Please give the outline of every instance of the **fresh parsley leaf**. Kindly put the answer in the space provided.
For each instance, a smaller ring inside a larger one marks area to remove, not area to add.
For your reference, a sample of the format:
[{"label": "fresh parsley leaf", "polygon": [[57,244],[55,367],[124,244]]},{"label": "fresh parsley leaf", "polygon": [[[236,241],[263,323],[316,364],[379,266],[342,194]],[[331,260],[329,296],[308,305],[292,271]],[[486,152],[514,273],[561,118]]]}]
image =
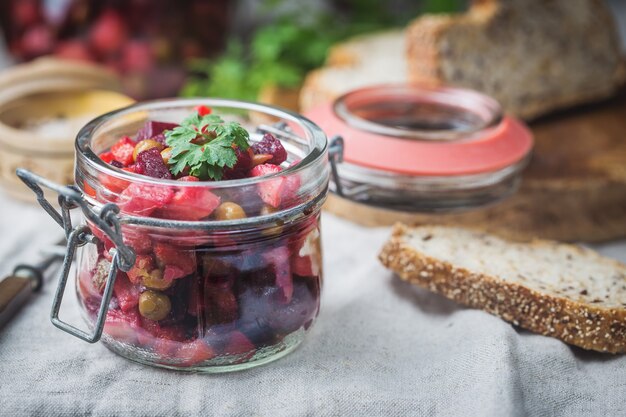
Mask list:
[{"label": "fresh parsley leaf", "polygon": [[220,117],[214,114],[200,116],[197,112],[182,121],[180,125],[173,129],[165,132],[166,142],[168,146],[172,148],[171,154],[168,164],[173,175],[181,174],[188,166],[190,175],[196,176],[202,179],[221,180],[224,168],[231,168],[237,163],[236,147],[246,151],[249,147],[249,132],[237,122],[226,122]]}]

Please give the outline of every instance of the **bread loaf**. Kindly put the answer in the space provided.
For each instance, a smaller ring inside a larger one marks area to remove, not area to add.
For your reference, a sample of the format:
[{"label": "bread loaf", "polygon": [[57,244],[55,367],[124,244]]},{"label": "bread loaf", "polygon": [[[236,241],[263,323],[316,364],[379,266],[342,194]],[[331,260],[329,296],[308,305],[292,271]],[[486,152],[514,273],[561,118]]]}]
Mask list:
[{"label": "bread loaf", "polygon": [[390,239],[383,248],[379,257],[382,263],[403,279],[465,305],[483,310],[528,330],[556,338],[585,349],[615,353],[626,353],[626,266],[582,247],[546,241],[534,241],[530,243],[512,243],[491,235],[466,229],[432,226],[411,228],[397,224]]},{"label": "bread loaf", "polygon": [[476,89],[496,98],[508,112],[525,119],[531,119],[558,109],[605,98],[614,94],[624,80],[624,68],[617,31],[609,10],[602,0],[475,0],[467,13],[459,15],[426,15],[415,20],[407,29],[408,78],[411,82],[448,84]]}]

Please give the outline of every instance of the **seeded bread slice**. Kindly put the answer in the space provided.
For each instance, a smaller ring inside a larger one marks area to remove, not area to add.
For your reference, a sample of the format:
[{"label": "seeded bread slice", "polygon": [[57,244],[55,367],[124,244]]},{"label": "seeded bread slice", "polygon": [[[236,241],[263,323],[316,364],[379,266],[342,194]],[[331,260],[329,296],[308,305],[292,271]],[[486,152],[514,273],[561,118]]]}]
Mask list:
[{"label": "seeded bread slice", "polygon": [[483,310],[530,331],[558,338],[567,343],[591,350],[615,353],[626,353],[626,265],[604,257],[591,250],[577,246],[537,240],[529,243],[513,243],[488,234],[461,228],[430,226],[412,228],[399,224],[394,227],[392,236],[382,249],[379,258],[384,265],[399,275],[401,279],[430,290],[465,305]]},{"label": "seeded bread slice", "polygon": [[617,30],[604,0],[474,0],[467,13],[459,15],[426,15],[415,20],[407,29],[407,52],[410,81],[462,86],[482,91],[498,99],[507,111],[525,119],[531,119],[558,109],[610,97],[624,81],[624,67]]}]

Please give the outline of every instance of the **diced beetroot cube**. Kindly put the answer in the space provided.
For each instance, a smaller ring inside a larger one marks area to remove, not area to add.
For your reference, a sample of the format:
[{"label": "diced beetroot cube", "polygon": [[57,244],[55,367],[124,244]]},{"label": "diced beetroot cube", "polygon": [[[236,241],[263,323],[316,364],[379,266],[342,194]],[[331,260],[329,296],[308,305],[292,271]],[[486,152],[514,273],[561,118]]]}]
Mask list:
[{"label": "diced beetroot cube", "polygon": [[110,151],[113,155],[115,160],[121,163],[125,166],[130,165],[133,161],[133,154],[136,143],[129,137],[124,137],[117,141],[112,147]]},{"label": "diced beetroot cube", "polygon": [[141,174],[155,178],[166,179],[171,179],[172,175],[169,169],[164,162],[160,152],[157,148],[151,148],[139,153],[136,161],[137,169]]},{"label": "diced beetroot cube", "polygon": [[[130,183],[128,181],[112,176],[103,174],[99,176],[100,182],[105,188],[114,193],[119,193],[126,189]],[[136,173],[136,168],[134,165],[130,165],[130,166],[122,168],[122,170],[128,172],[132,173]]]},{"label": "diced beetroot cube", "polygon": [[187,338],[184,329],[180,326],[160,326],[155,336],[156,336],[152,341],[152,350],[159,355],[163,362],[168,362],[176,358],[178,349],[182,346],[182,342]]},{"label": "diced beetroot cube", "polygon": [[173,123],[154,121],[147,121],[142,128],[138,131],[136,139],[138,141],[153,138],[167,130],[171,130],[178,126],[177,124]]},{"label": "diced beetroot cube", "polygon": [[237,161],[233,167],[224,169],[224,179],[238,179],[245,178],[247,173],[252,167],[252,158],[250,149],[245,151],[237,147],[235,150],[237,158]]},{"label": "diced beetroot cube", "polygon": [[163,279],[165,281],[170,281],[183,277],[187,275],[183,269],[177,266],[169,265],[164,266]]},{"label": "diced beetroot cube", "polygon": [[108,151],[110,152],[105,152],[101,154],[100,155],[100,159],[105,162],[110,164],[111,162],[115,160],[115,157],[112,152]]},{"label": "diced beetroot cube", "polygon": [[124,243],[133,249],[136,252],[134,253],[143,255],[148,254],[152,252],[152,243],[151,239],[147,234],[140,231],[135,230],[130,226],[122,226],[122,230],[123,238]]},{"label": "diced beetroot cube", "polygon": [[137,330],[140,329],[141,324],[139,315],[136,308],[125,312],[119,310],[109,309],[105,322],[104,333],[119,341],[131,344],[135,344],[137,340]]},{"label": "diced beetroot cube", "polygon": [[145,277],[149,276],[149,274],[154,268],[154,262],[151,255],[137,255],[136,260],[134,265],[127,273],[128,278],[130,282],[137,285],[140,284]]},{"label": "diced beetroot cube", "polygon": [[132,284],[126,274],[120,271],[117,275],[114,286],[114,293],[118,300],[121,310],[125,312],[135,308],[138,304],[140,294],[139,289]]},{"label": "diced beetroot cube", "polygon": [[279,165],[287,160],[287,153],[280,140],[279,140],[270,133],[266,133],[263,137],[262,140],[252,145],[252,149],[255,154],[259,154],[272,155],[271,159],[266,162],[270,164]]},{"label": "diced beetroot cube", "polygon": [[[257,191],[262,200],[267,204],[275,208],[294,200],[296,193],[300,186],[300,180],[298,176],[293,175],[288,177],[280,177],[262,182],[257,185]],[[250,172],[250,176],[255,177],[263,176],[281,172],[283,169],[278,166],[270,164],[264,164],[254,167]]]},{"label": "diced beetroot cube", "polygon": [[175,355],[177,359],[183,361],[178,365],[183,366],[192,366],[214,358],[216,355],[214,350],[210,347],[201,339],[197,339],[193,341],[182,343]]},{"label": "diced beetroot cube", "polygon": [[142,316],[139,316],[140,320],[140,328],[137,334],[138,341],[143,347],[148,348],[152,347],[154,342],[156,339],[161,327],[158,322],[146,318]]},{"label": "diced beetroot cube", "polygon": [[300,190],[301,182],[299,175],[292,175],[287,177],[283,183],[280,192],[281,197],[280,202],[281,207],[285,208],[294,206],[298,203],[297,199],[297,195],[299,188]]},{"label": "diced beetroot cube", "polygon": [[[170,203],[163,207],[156,215],[161,218],[192,221],[201,219],[209,216],[220,204],[220,198],[211,192],[208,188],[200,187],[179,188],[175,193]],[[199,181],[198,177],[189,176],[178,179],[184,181],[195,182]]]},{"label": "diced beetroot cube", "polygon": [[[271,206],[277,208],[280,204],[280,190],[284,181],[284,178],[278,178],[266,181],[265,183],[259,184],[257,192],[263,201]],[[250,172],[250,176],[255,177],[268,175],[280,172],[282,169],[276,165],[266,164],[255,166]]]},{"label": "diced beetroot cube", "polygon": [[268,264],[272,265],[276,278],[275,284],[282,291],[282,301],[287,304],[291,301],[293,293],[293,284],[289,253],[288,247],[282,246],[280,247],[272,248],[266,251],[263,255],[263,257]]},{"label": "diced beetroot cube", "polygon": [[131,183],[121,194],[118,201],[119,208],[124,212],[144,216],[148,216],[158,209],[163,207],[171,201],[174,195],[173,191],[170,187],[146,185],[147,184]]},{"label": "diced beetroot cube", "polygon": [[277,173],[282,171],[282,168],[276,165],[270,164],[264,164],[256,166],[249,172],[252,177],[256,177],[268,175]]},{"label": "diced beetroot cube", "polygon": [[201,293],[200,283],[197,282],[196,277],[194,277],[188,293],[187,309],[187,313],[192,316],[196,317],[201,315],[201,311],[203,307],[201,302],[200,291]]},{"label": "diced beetroot cube", "polygon": [[288,334],[294,332],[315,317],[319,309],[319,292],[310,287],[311,279],[299,279],[294,282],[292,301],[289,304],[273,303],[273,310],[268,316],[268,322],[271,328],[283,334]]},{"label": "diced beetroot cube", "polygon": [[[160,341],[172,341],[181,342],[187,339],[185,329],[181,326],[176,325],[166,326],[163,325],[157,321],[151,320],[144,317],[140,316],[141,327],[144,331],[139,334],[139,342],[146,347],[153,347],[158,346]],[[163,347],[169,345],[165,343],[160,346]]]},{"label": "diced beetroot cube", "polygon": [[317,227],[307,234],[307,235],[303,240],[296,243],[291,261],[292,272],[297,275],[305,277],[315,277],[320,275],[321,259],[320,234]]},{"label": "diced beetroot cube", "polygon": [[292,259],[291,267],[294,274],[305,277],[315,277],[319,275],[319,268],[310,256],[301,257],[297,256]]},{"label": "diced beetroot cube", "polygon": [[205,290],[205,304],[207,307],[207,314],[206,321],[215,324],[227,324],[236,321],[238,317],[238,304],[236,298],[230,289],[221,287],[211,287]]},{"label": "diced beetroot cube", "polygon": [[256,350],[255,345],[241,332],[236,330],[231,332],[229,340],[224,350],[224,355],[244,355],[246,356],[240,360],[244,361],[251,358],[254,354]]},{"label": "diced beetroot cube", "polygon": [[157,242],[154,247],[154,252],[158,265],[164,268],[164,274],[163,279],[168,280],[181,278],[196,272],[196,260],[195,251],[191,250],[185,250],[177,248],[162,242]]},{"label": "diced beetroot cube", "polygon": [[85,194],[93,198],[96,198],[97,196],[97,192],[89,183],[86,179],[84,180],[83,181],[83,189]]},{"label": "diced beetroot cube", "polygon": [[159,338],[181,342],[186,339],[186,332],[182,326],[171,325],[173,326],[160,326],[157,335]]}]

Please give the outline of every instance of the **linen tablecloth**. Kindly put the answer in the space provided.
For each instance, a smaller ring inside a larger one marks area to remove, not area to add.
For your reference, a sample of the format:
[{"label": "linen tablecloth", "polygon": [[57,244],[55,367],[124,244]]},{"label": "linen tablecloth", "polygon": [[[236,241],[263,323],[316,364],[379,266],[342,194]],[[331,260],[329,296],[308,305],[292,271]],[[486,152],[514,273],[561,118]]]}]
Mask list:
[{"label": "linen tablecloth", "polygon": [[[220,375],[187,374],[149,368],[118,357],[100,344],[90,345],[54,328],[48,319],[56,280],[51,280],[0,334],[0,416],[60,416],[79,415],[102,416],[300,416],[370,415],[393,416],[407,415],[426,416],[626,416],[626,357],[586,352],[553,339],[522,331],[489,314],[459,306],[443,298],[401,282],[379,264],[375,255],[389,234],[389,228],[363,228],[325,213],[322,226],[325,255],[325,280],[320,318],[301,347],[278,362],[247,371]],[[19,261],[34,261],[39,248],[60,238],[62,230],[37,207],[16,203],[0,196],[0,269],[6,274]],[[62,318],[82,325],[73,290],[68,288]],[[600,251],[626,262],[626,243],[601,246]]]}]

